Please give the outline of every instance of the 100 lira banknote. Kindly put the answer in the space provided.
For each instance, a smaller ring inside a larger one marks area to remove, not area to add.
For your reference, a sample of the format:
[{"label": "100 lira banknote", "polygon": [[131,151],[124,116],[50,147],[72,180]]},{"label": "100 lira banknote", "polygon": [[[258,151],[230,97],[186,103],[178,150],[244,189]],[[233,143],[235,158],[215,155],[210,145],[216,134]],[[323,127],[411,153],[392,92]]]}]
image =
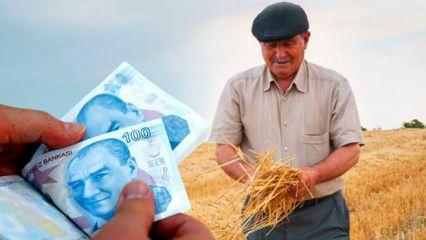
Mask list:
[{"label": "100 lira banknote", "polygon": [[[156,119],[162,119],[164,123],[171,147],[176,157],[178,163],[181,161],[203,141],[207,136],[209,129],[208,123],[199,115],[194,111],[165,92],[146,78],[131,66],[126,63],[122,63],[119,67],[87,95],[64,116],[61,120],[68,121],[78,122],[86,126],[86,134],[84,138],[88,139],[109,132],[140,123]],[[45,145],[41,145],[32,158],[37,158],[42,154],[49,151]]]},{"label": "100 lira banknote", "polygon": [[155,206],[155,221],[175,214],[189,210],[190,206],[172,151],[163,121],[158,119],[97,136],[65,148],[43,154],[32,160],[24,168],[22,174],[27,179],[35,186],[78,226],[91,236],[105,223],[113,217],[116,204],[122,189],[127,183],[135,179],[141,179],[148,183],[154,194]]},{"label": "100 lira banknote", "polygon": [[35,240],[52,239],[71,240],[90,239],[71,222],[57,209],[46,201],[46,199],[39,193],[27,182],[19,176],[14,175],[12,176],[4,176],[0,177],[0,239],[5,240],[26,240],[31,239]]}]

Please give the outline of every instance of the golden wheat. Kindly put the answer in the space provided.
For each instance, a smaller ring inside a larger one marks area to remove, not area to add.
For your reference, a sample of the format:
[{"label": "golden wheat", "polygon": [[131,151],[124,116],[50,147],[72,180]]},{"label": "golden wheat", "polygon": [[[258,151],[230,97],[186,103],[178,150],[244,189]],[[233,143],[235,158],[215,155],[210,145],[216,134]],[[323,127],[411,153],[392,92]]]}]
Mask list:
[{"label": "golden wheat", "polygon": [[[406,129],[404,130],[380,131],[370,131],[365,133],[366,146],[362,148],[360,162],[344,176],[346,184],[344,191],[351,215],[351,239],[426,239],[426,191],[423,186],[426,181],[426,130]],[[236,226],[241,226],[241,210],[245,196],[239,193],[244,192],[244,186],[231,179],[219,168],[202,175],[195,181],[190,177],[197,173],[202,173],[217,166],[215,159],[215,144],[205,143],[183,162],[180,167],[192,205],[192,209],[189,213],[201,220],[209,227],[218,239],[228,239],[234,232]],[[241,234],[240,239],[244,239]]]}]

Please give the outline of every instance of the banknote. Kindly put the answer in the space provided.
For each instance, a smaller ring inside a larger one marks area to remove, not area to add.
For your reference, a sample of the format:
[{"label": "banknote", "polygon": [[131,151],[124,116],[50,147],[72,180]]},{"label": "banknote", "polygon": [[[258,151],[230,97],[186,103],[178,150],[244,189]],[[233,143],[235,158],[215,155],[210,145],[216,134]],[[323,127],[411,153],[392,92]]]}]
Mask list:
[{"label": "banknote", "polygon": [[0,239],[26,240],[30,239],[35,240],[56,239],[67,240],[90,239],[80,230],[57,209],[52,205],[46,201],[44,197],[27,182],[22,177],[15,175],[10,176],[4,176],[0,177]]},{"label": "banknote", "polygon": [[91,236],[105,223],[111,219],[114,214],[114,210],[122,188],[129,182],[135,179],[141,179],[148,183],[154,194],[155,208],[155,220],[159,220],[175,214],[189,210],[190,206],[167,135],[162,119],[157,119],[97,136],[65,148],[48,152],[33,160],[24,167],[22,174],[78,226]]},{"label": "banknote", "polygon": [[[127,63],[122,63],[118,68],[88,94],[63,117],[62,120],[79,122],[86,127],[86,132],[85,139],[90,138],[125,127],[155,119],[161,118],[163,120],[172,149],[178,162],[179,162],[198,146],[202,141],[206,139],[209,129],[209,124],[199,115],[194,111],[165,92],[141,74]],[[34,153],[34,159],[48,151],[47,147],[43,145]]]}]

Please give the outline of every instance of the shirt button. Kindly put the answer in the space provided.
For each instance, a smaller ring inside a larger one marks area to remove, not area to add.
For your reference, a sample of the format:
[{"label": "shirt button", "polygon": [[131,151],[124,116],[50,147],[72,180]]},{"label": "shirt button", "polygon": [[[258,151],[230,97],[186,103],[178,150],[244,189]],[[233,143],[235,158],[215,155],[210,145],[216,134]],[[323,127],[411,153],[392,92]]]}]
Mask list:
[{"label": "shirt button", "polygon": [[285,146],[284,151],[288,151],[288,147],[286,147]]},{"label": "shirt button", "polygon": [[287,121],[284,121],[283,124],[285,127],[288,125]]},{"label": "shirt button", "polygon": [[284,97],[283,100],[286,101],[287,99],[287,97]]}]

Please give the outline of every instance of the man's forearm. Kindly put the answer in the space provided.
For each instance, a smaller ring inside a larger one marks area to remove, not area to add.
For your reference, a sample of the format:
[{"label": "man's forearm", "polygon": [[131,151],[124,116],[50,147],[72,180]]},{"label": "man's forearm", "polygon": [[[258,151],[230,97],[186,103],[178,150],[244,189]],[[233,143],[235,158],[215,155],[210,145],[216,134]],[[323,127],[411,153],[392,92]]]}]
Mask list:
[{"label": "man's forearm", "polygon": [[252,174],[253,170],[251,166],[241,159],[240,159],[235,150],[232,146],[225,144],[217,144],[216,155],[217,161],[219,165],[224,165],[220,168],[222,168],[226,174],[235,180],[239,180],[242,182],[246,182],[248,179],[247,173]]},{"label": "man's forearm", "polygon": [[360,153],[360,149],[358,143],[350,144],[344,146],[337,149],[325,160],[316,165],[312,166],[311,168],[316,171],[318,175],[316,183],[327,181],[333,179],[342,175],[352,167],[358,162]]}]

